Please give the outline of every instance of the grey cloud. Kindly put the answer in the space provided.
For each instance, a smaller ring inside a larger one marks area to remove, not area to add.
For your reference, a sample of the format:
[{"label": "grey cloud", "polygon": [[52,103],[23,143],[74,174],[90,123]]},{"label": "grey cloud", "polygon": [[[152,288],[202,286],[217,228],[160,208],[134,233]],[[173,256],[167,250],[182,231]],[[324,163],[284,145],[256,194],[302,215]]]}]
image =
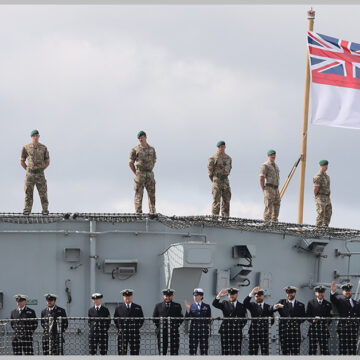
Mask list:
[{"label": "grey cloud", "polygon": [[[207,159],[216,149],[216,140],[225,139],[234,165],[231,180],[235,215],[244,214],[247,205],[251,214],[260,218],[263,200],[258,181],[259,166],[266,158],[267,148],[277,148],[282,180],[286,177],[300,150],[306,40],[306,6],[10,6],[3,6],[0,15],[0,42],[4,57],[0,58],[0,112],[6,132],[0,147],[0,158],[6,171],[1,192],[3,210],[21,210],[23,198],[22,170],[19,166],[19,156],[22,145],[29,140],[28,133],[33,128],[40,128],[41,140],[50,148],[51,162],[48,175],[51,211],[62,211],[73,209],[85,211],[122,211],[131,207],[133,195],[132,176],[127,164],[130,148],[137,143],[136,132],[144,128],[149,134],[149,142],[156,147],[159,161],[156,166],[158,210],[175,213],[211,210],[211,191],[206,169]],[[308,163],[306,176],[305,221],[314,223],[315,209],[312,197],[312,177],[318,170],[318,160],[328,157],[333,187],[334,225],[357,227],[358,201],[352,192],[360,170],[350,164],[356,150],[358,131],[313,126],[309,124]],[[353,24],[358,20],[359,6],[346,7],[347,20],[340,23],[338,6],[318,6],[315,27],[319,32],[354,40]],[[283,199],[280,220],[295,222],[297,209],[298,172]]]}]

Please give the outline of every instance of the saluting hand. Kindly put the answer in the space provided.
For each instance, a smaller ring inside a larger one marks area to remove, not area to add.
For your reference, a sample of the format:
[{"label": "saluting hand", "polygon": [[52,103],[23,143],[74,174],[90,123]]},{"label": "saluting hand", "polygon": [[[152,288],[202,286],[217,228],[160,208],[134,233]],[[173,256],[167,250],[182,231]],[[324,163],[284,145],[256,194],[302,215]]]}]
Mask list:
[{"label": "saluting hand", "polygon": [[260,286],[256,286],[251,292],[252,296],[253,295],[260,290]]},{"label": "saluting hand", "polygon": [[223,289],[218,293],[218,297],[222,297],[226,295],[227,293],[227,289]]},{"label": "saluting hand", "polygon": [[184,301],[185,305],[186,308],[188,313],[190,312],[190,303],[186,300]]},{"label": "saluting hand", "polygon": [[337,285],[335,281],[332,281],[331,284],[331,291],[334,292],[337,290]]},{"label": "saluting hand", "polygon": [[284,308],[284,305],[279,303],[274,305],[274,309]]}]

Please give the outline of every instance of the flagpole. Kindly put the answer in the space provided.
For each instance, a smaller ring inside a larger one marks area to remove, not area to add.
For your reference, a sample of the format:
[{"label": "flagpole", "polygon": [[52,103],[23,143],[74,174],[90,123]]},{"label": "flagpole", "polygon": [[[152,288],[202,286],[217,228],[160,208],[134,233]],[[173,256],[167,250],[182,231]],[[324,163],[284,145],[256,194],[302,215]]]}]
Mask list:
[{"label": "flagpole", "polygon": [[[301,148],[300,174],[299,196],[298,209],[298,218],[297,223],[302,225],[303,221],[304,192],[305,184],[306,157],[307,145],[308,116],[309,108],[309,102],[310,80],[310,71],[309,62],[308,51],[307,49],[306,59],[305,82],[304,104],[303,111],[302,141]],[[311,9],[307,12],[308,24],[308,31],[313,31],[313,28],[315,16],[315,11]]]}]

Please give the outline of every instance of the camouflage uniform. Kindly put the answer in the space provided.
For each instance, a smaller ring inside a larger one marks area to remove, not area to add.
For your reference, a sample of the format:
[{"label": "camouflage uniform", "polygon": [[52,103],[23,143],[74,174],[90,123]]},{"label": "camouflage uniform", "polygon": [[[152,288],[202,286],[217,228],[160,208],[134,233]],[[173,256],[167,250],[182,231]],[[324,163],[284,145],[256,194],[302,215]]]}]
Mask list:
[{"label": "camouflage uniform", "polygon": [[45,177],[44,173],[45,163],[50,161],[49,157],[49,153],[46,146],[42,144],[38,143],[37,145],[31,143],[24,146],[21,153],[21,161],[27,161],[27,165],[25,183],[25,204],[24,211],[31,212],[32,207],[33,203],[33,194],[34,186],[36,185],[40,198],[42,206],[43,211],[48,211],[47,183]]},{"label": "camouflage uniform", "polygon": [[320,170],[313,178],[314,186],[319,188],[318,194],[315,197],[316,208],[317,210],[316,226],[328,226],[330,222],[332,213],[332,205],[330,199],[330,179],[328,175],[324,172]]},{"label": "camouflage uniform", "polygon": [[136,172],[134,190],[135,188],[135,209],[136,213],[142,213],[142,201],[143,197],[144,187],[146,188],[148,194],[149,210],[150,213],[155,213],[155,182],[153,170],[156,160],[156,154],[155,150],[152,146],[148,145],[145,147],[143,147],[139,144],[131,150],[129,162],[136,164]]},{"label": "camouflage uniform", "polygon": [[265,178],[264,199],[265,206],[264,215],[264,221],[278,221],[279,212],[280,208],[280,196],[278,186],[279,188],[279,169],[277,165],[269,160],[261,166],[260,172],[260,176],[263,176]]},{"label": "camouflage uniform", "polygon": [[208,167],[208,172],[209,176],[213,178],[212,191],[213,198],[212,209],[212,215],[219,215],[220,209],[220,202],[222,198],[221,210],[221,214],[225,217],[229,217],[230,208],[231,190],[228,178],[232,168],[232,160],[230,156],[226,154],[215,153],[214,155],[209,158]]}]

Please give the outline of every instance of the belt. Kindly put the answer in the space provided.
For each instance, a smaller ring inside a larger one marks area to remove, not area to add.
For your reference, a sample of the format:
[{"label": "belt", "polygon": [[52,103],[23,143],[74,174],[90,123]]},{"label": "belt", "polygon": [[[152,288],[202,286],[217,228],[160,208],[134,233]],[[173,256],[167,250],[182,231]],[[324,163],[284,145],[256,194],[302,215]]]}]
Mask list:
[{"label": "belt", "polygon": [[137,167],[137,171],[138,170],[141,172],[152,172],[152,170],[146,169],[144,169]]},{"label": "belt", "polygon": [[34,174],[38,174],[43,173],[44,170],[43,169],[39,169],[35,170],[27,168],[27,171],[30,173]]},{"label": "belt", "polygon": [[228,177],[228,175],[215,175],[214,177],[219,179],[222,180],[226,180]]},{"label": "belt", "polygon": [[279,189],[277,188],[279,187],[272,184],[268,184],[268,183],[264,186],[272,187],[270,188]]}]

